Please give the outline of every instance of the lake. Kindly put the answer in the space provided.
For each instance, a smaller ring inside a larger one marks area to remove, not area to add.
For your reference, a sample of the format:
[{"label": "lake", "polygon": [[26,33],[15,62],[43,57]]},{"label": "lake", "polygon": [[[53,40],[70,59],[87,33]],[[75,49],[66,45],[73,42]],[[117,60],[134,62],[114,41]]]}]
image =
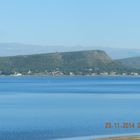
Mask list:
[{"label": "lake", "polygon": [[[97,76],[89,77],[91,76],[61,77],[52,77],[27,76],[23,77],[0,77],[0,140],[48,140],[60,138],[66,138],[80,136],[88,136],[92,135],[94,136],[130,133],[140,133],[140,128],[137,127],[138,122],[140,122],[140,77],[122,76],[110,76],[106,77],[102,76]],[[134,123],[134,128],[121,128],[123,124],[129,122]],[[105,124],[108,122],[111,122],[113,126],[112,128],[105,128]],[[114,128],[114,124],[119,124],[119,128]]]}]

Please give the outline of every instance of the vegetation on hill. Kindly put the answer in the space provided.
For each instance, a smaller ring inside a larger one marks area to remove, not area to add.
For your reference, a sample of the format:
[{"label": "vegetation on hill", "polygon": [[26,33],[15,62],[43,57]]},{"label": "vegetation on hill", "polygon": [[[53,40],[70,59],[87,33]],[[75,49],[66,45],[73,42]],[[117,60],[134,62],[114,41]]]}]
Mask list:
[{"label": "vegetation on hill", "polygon": [[54,74],[55,76],[55,73],[68,75],[71,74],[80,75],[84,75],[96,73],[96,74],[105,73],[105,72],[109,73],[113,72],[118,73],[128,72],[129,73],[137,70],[129,68],[123,65],[121,62],[117,61],[113,61],[104,51],[100,50],[93,50],[91,51],[83,51],[71,52],[67,52],[57,53],[59,52],[53,53],[44,54],[28,55],[15,56],[7,57],[0,57],[0,73],[6,75],[8,75],[18,73],[25,74],[23,75],[30,74]]},{"label": "vegetation on hill", "polygon": [[140,69],[140,57],[130,57],[132,58],[127,58],[118,60],[116,61],[122,64],[122,65],[136,69]]}]

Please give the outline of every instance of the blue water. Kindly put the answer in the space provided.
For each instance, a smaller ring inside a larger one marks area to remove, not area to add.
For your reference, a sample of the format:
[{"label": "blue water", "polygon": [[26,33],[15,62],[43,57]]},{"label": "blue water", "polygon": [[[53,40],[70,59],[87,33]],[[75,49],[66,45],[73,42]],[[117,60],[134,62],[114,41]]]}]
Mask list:
[{"label": "blue water", "polygon": [[[0,77],[0,140],[49,140],[56,138],[69,137],[79,136],[98,135],[120,134],[127,133],[140,133],[140,128],[136,127],[137,124],[140,120],[140,77],[84,77],[79,77]],[[135,124],[135,128],[131,129],[121,128],[112,128],[106,129],[104,126],[106,122],[119,123],[121,124],[125,122],[134,122]]]}]

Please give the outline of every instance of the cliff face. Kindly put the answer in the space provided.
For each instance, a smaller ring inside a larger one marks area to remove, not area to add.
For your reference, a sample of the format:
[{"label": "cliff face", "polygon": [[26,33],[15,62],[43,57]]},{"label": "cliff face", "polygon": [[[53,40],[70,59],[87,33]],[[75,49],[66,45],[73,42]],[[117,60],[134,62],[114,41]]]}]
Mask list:
[{"label": "cliff face", "polygon": [[79,68],[94,67],[99,67],[101,65],[107,64],[111,62],[112,61],[110,57],[103,51],[97,50],[93,51],[87,51],[73,52],[61,53],[63,63],[63,67],[74,68]]}]

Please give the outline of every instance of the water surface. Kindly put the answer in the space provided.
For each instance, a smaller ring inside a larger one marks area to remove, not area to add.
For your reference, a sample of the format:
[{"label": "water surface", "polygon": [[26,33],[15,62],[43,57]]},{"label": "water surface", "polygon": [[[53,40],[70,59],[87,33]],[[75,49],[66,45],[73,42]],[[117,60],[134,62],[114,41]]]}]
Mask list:
[{"label": "water surface", "polygon": [[130,133],[138,133],[140,129],[136,127],[132,129],[115,128],[107,129],[106,130],[104,126],[106,122],[119,123],[121,124],[125,122],[134,122],[135,126],[140,120],[140,77],[1,77],[0,80],[0,139],[5,140],[16,140],[14,139],[23,140],[39,140],[37,139],[43,140],[66,137],[82,136],[95,135],[102,135]]}]

